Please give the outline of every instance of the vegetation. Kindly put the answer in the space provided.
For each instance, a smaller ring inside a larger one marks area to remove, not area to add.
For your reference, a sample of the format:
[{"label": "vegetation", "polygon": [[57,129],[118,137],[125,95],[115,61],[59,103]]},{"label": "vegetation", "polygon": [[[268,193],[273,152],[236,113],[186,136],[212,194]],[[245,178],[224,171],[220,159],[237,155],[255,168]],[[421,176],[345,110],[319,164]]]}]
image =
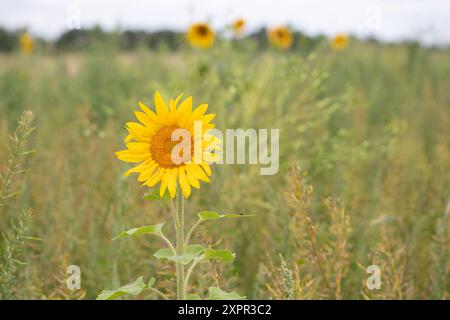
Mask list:
[{"label": "vegetation", "polygon": [[[124,123],[131,120],[139,100],[153,106],[153,93],[158,90],[166,100],[182,92],[201,103],[208,103],[218,128],[280,128],[280,170],[276,176],[261,176],[257,165],[214,165],[211,183],[193,192],[185,205],[187,226],[196,222],[198,210],[251,214],[250,219],[222,219],[218,225],[199,226],[192,240],[212,249],[228,248],[237,255],[233,263],[223,265],[211,260],[199,265],[190,278],[190,288],[201,296],[208,296],[208,288],[216,287],[228,292],[233,290],[248,298],[285,299],[449,299],[450,129],[450,53],[449,49],[427,49],[415,44],[385,45],[351,39],[347,49],[334,53],[327,41],[318,39],[314,46],[301,37],[289,51],[264,48],[253,38],[236,41],[217,40],[210,50],[194,50],[181,43],[175,47],[159,44],[154,49],[139,45],[125,52],[116,41],[99,41],[74,52],[47,52],[38,47],[33,54],[5,54],[0,56],[0,139],[2,145],[9,140],[8,133],[14,132],[18,115],[24,110],[31,110],[36,118],[33,146],[37,151],[26,163],[31,172],[14,183],[13,197],[8,197],[7,211],[0,207],[1,229],[4,234],[17,233],[15,237],[3,237],[3,247],[11,246],[5,240],[32,236],[41,240],[21,241],[20,261],[27,263],[16,270],[18,281],[2,280],[2,298],[96,298],[103,288],[118,288],[134,281],[137,275],[144,275],[144,286],[154,275],[158,290],[169,298],[176,298],[174,265],[156,260],[152,256],[161,244],[157,238],[145,237],[110,241],[122,231],[171,219],[164,203],[142,199],[149,190],[132,179],[125,179],[123,173],[131,166],[117,161],[114,152],[123,149]],[[69,292],[63,282],[67,264],[81,266],[81,290]],[[381,290],[368,290],[366,267],[375,264],[381,268]],[[151,290],[132,297],[155,299],[162,296]],[[7,163],[11,156],[8,152],[0,152],[0,163]],[[168,227],[166,236],[173,239],[175,235]],[[33,208],[33,218],[28,214],[26,208]],[[2,272],[8,265],[2,257]],[[8,255],[9,249],[2,249],[2,256]]]}]

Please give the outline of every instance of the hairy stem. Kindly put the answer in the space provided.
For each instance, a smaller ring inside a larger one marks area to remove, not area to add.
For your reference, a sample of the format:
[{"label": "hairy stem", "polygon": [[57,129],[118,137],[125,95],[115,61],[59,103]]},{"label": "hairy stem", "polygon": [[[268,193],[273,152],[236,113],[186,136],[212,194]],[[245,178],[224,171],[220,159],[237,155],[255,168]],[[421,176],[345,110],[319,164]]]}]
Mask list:
[{"label": "hairy stem", "polygon": [[159,290],[155,288],[151,287],[147,288],[149,289],[161,297],[165,300],[169,300],[168,296],[163,293]]},{"label": "hairy stem", "polygon": [[185,246],[188,246],[190,241],[190,239],[192,235],[192,234],[201,222],[199,219],[190,229],[187,234],[185,241]]},{"label": "hairy stem", "polygon": [[187,272],[185,279],[184,286],[184,293],[185,297],[187,296],[188,286],[189,279],[192,272],[196,265],[202,260],[204,256],[203,255],[199,258],[194,260]]},{"label": "hairy stem", "polygon": [[[176,226],[176,251],[178,256],[184,255],[185,248],[184,237],[184,200],[180,190],[178,188],[177,192],[176,207],[176,217],[177,221]],[[185,300],[184,280],[185,276],[184,269],[184,265],[176,261],[177,292],[177,300]]]}]

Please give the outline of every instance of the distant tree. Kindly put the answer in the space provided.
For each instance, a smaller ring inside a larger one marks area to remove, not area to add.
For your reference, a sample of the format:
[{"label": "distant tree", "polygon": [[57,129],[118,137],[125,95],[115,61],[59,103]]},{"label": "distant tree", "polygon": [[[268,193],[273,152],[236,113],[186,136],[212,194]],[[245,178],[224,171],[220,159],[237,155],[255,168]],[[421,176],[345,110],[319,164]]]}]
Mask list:
[{"label": "distant tree", "polygon": [[10,52],[14,49],[17,44],[18,40],[18,35],[14,32],[12,32],[0,27],[0,51],[6,52]]}]

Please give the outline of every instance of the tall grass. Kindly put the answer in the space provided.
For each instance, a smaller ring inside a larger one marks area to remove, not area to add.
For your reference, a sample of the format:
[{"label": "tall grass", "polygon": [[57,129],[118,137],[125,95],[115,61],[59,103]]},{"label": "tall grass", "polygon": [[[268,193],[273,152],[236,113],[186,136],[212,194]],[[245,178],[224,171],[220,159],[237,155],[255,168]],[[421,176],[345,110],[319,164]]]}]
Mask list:
[{"label": "tall grass", "polygon": [[[280,172],[275,176],[259,176],[259,168],[252,166],[216,166],[212,183],[190,197],[192,208],[254,214],[252,220],[224,222],[220,227],[211,227],[212,236],[201,239],[212,244],[222,241],[238,255],[233,267],[218,267],[205,276],[192,279],[198,290],[204,290],[215,280],[224,290],[234,288],[251,298],[323,298],[332,299],[391,298],[449,298],[448,264],[449,236],[448,212],[444,215],[450,192],[450,51],[395,45],[379,45],[355,42],[344,52],[332,53],[325,44],[312,53],[259,51],[249,41],[236,44],[223,42],[208,51],[198,52],[183,48],[176,52],[139,50],[123,53],[110,46],[94,48],[75,54],[0,56],[0,141],[5,142],[20,109],[31,109],[36,116],[35,147],[38,151],[29,164],[33,170],[20,185],[21,194],[12,200],[15,207],[35,210],[29,232],[43,241],[27,243],[27,264],[23,269],[25,280],[20,283],[23,298],[71,298],[61,293],[64,263],[80,265],[86,298],[94,298],[101,288],[121,286],[150,266],[152,274],[167,275],[167,266],[156,266],[150,258],[157,246],[141,240],[112,246],[110,239],[119,231],[160,220],[166,212],[159,205],[141,200],[145,190],[131,180],[124,180],[122,173],[126,167],[115,159],[114,152],[122,148],[124,130],[120,130],[139,100],[151,105],[153,92],[158,89],[166,98],[182,92],[210,105],[219,128],[280,128]],[[364,266],[377,263],[382,269],[382,290],[368,292],[364,285],[367,274]],[[307,192],[306,198],[294,196],[302,184],[314,186],[314,192]],[[308,178],[289,170],[297,165],[308,171]],[[174,289],[168,285],[163,291],[172,294]],[[8,156],[1,152],[0,161],[5,162]]]}]

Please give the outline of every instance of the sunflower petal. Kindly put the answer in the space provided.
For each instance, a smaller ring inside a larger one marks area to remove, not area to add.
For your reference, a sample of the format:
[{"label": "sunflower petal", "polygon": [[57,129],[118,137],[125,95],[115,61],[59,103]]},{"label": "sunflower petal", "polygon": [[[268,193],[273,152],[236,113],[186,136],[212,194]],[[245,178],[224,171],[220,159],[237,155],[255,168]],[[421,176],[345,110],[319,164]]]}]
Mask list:
[{"label": "sunflower petal", "polygon": [[144,184],[145,185],[151,187],[152,187],[158,183],[161,179],[162,175],[163,175],[164,171],[162,168],[158,168],[153,174]]},{"label": "sunflower petal", "polygon": [[151,154],[145,153],[136,153],[132,152],[129,150],[122,150],[124,151],[119,151],[115,153],[118,159],[127,162],[136,163],[144,161],[148,159],[150,155]]},{"label": "sunflower petal", "polygon": [[160,189],[160,195],[161,199],[163,197],[165,192],[167,188],[167,174],[168,174],[166,169],[162,169],[163,173],[162,173]]},{"label": "sunflower petal", "polygon": [[141,182],[148,180],[154,173],[158,166],[155,162],[153,162],[146,166],[146,167],[141,173],[138,178],[138,181]]},{"label": "sunflower petal", "polygon": [[191,192],[191,188],[186,176],[185,170],[182,166],[178,169],[179,173],[179,180],[181,189],[186,199],[188,198]]},{"label": "sunflower petal", "polygon": [[157,114],[161,119],[162,124],[167,124],[169,121],[169,111],[167,106],[165,102],[159,92],[156,92],[155,95],[155,106],[157,113]]},{"label": "sunflower petal", "polygon": [[167,175],[167,184],[168,188],[171,198],[174,198],[176,194],[176,190],[177,182],[178,171],[177,168],[168,170],[169,172]]},{"label": "sunflower petal", "polygon": [[189,183],[189,184],[195,188],[199,189],[200,187],[199,181],[191,174],[187,168],[186,169],[186,176]]},{"label": "sunflower petal", "polygon": [[149,159],[144,162],[130,169],[124,173],[124,176],[128,176],[132,173],[140,173],[150,161],[152,161],[153,160]]},{"label": "sunflower petal", "polygon": [[186,166],[187,170],[196,178],[199,180],[206,182],[210,182],[210,180],[206,174],[204,172],[199,165],[195,164],[190,164]]},{"label": "sunflower petal", "polygon": [[207,175],[207,176],[211,176],[211,168],[209,164],[205,162],[204,161],[201,165],[201,166]]},{"label": "sunflower petal", "polygon": [[191,96],[187,98],[182,102],[177,110],[177,114],[178,118],[181,117],[190,117],[190,116],[192,112],[192,96]]},{"label": "sunflower petal", "polygon": [[200,104],[192,113],[190,119],[192,121],[197,120],[201,120],[204,114],[207,110],[208,108],[208,104]]}]

